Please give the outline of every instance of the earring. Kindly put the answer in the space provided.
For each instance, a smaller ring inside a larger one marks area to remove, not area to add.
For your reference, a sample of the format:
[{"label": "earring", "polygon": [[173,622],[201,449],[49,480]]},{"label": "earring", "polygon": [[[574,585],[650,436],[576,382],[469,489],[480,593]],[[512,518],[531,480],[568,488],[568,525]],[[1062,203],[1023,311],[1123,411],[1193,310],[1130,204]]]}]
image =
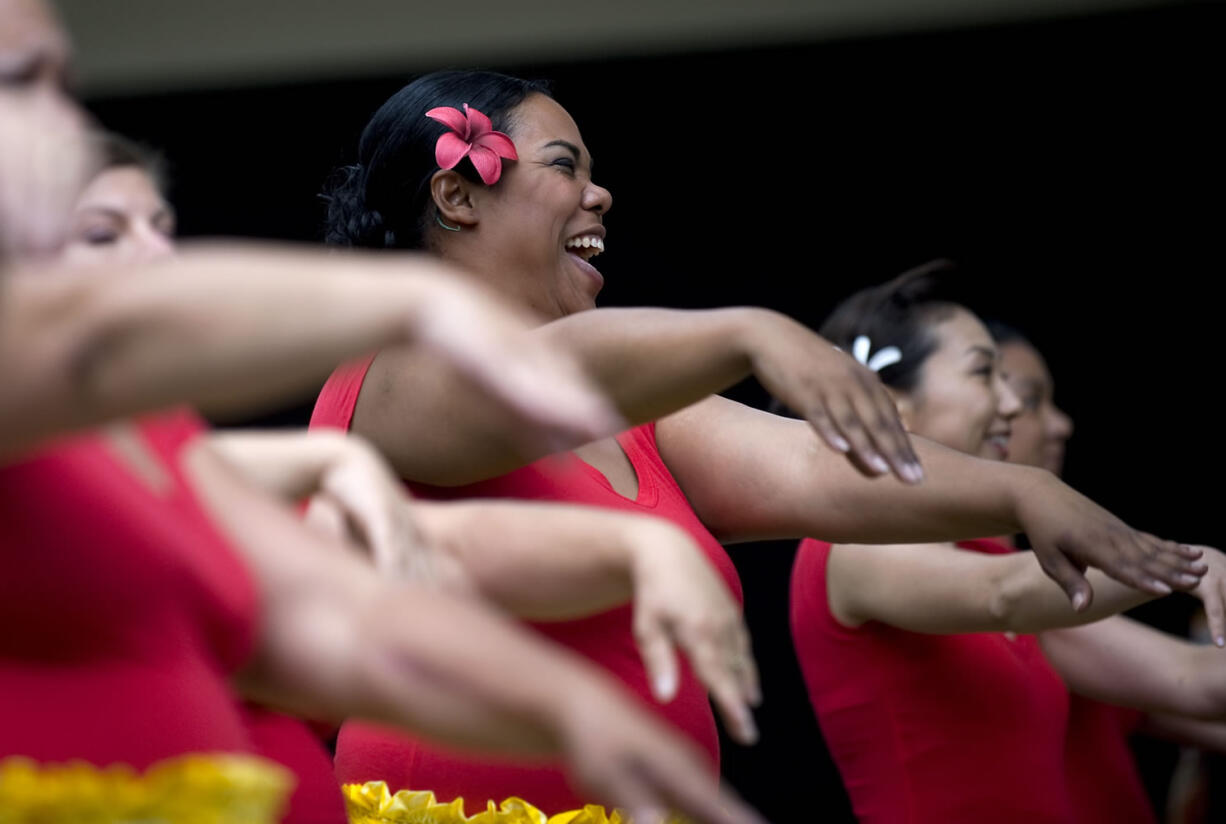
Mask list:
[{"label": "earring", "polygon": [[457,226],[453,227],[444,222],[440,214],[436,211],[435,217],[436,223],[442,228],[448,231],[455,232],[461,231],[461,227]]}]

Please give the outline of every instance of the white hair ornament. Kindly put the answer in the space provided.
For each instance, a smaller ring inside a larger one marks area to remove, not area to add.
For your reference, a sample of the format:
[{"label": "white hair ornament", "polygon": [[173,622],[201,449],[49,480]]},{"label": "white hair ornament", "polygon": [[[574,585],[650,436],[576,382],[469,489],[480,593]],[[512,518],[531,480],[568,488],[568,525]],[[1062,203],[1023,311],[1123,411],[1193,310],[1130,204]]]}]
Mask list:
[{"label": "white hair ornament", "polygon": [[902,360],[901,352],[897,346],[888,346],[881,349],[870,357],[871,349],[871,342],[868,336],[860,335],[853,341],[852,352],[855,359],[872,371],[877,372],[886,367],[897,363]]}]

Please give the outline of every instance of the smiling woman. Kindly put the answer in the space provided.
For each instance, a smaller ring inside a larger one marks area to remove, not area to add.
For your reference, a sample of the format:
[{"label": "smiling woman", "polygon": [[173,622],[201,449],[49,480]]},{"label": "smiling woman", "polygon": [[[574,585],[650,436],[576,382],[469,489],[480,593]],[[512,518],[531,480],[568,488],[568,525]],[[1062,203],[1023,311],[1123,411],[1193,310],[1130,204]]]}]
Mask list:
[{"label": "smiling woman", "polygon": [[[722,544],[772,537],[821,536],[851,543],[954,540],[1017,531],[1035,536],[1035,556],[1080,610],[1090,606],[1087,565],[1154,593],[1192,587],[1201,571],[1199,550],[1141,535],[1069,488],[1034,470],[981,459],[904,432],[894,401],[873,370],[782,313],[743,307],[697,311],[595,308],[603,279],[590,260],[604,245],[603,225],[612,196],[593,181],[591,156],[572,117],[538,84],[486,71],[425,74],[396,93],[374,114],[361,135],[357,163],[343,171],[329,193],[329,239],[334,243],[390,249],[425,248],[467,271],[543,321],[534,334],[577,356],[633,428],[601,441],[528,451],[496,435],[492,411],[457,401],[452,385],[423,356],[384,349],[334,372],[316,402],[311,425],[351,429],[370,438],[413,489],[427,497],[545,499],[657,514],[687,531],[731,592],[740,594],[739,580]],[[620,607],[577,620],[534,625],[536,630],[602,665],[719,762],[713,703],[736,741],[757,739],[750,707],[759,701],[756,673],[749,655],[688,658],[676,676],[661,677],[659,651],[635,648],[642,631],[629,611]],[[472,812],[515,795],[553,815],[583,804],[554,764],[517,765],[460,757],[394,731],[347,722],[338,739],[338,774],[358,787],[371,780],[449,800],[462,796]],[[949,365],[983,401],[997,384],[980,373],[995,359],[987,335],[970,326]],[[751,375],[784,404],[805,414],[805,423],[767,415],[715,395]],[[978,430],[975,447],[998,446],[1003,435],[990,421]],[[879,352],[864,358],[884,370],[888,359]],[[534,580],[513,569],[506,575],[529,587]],[[1075,614],[1067,599],[1057,595],[1065,614]],[[1032,575],[1047,581],[1031,559]]]}]

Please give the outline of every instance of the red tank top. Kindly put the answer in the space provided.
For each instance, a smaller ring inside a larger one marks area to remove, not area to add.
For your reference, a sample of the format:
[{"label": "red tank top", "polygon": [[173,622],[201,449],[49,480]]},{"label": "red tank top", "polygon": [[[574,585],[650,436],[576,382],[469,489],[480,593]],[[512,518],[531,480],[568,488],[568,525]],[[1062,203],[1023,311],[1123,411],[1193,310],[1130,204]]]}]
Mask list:
[{"label": "red tank top", "polygon": [[[392,789],[432,790],[441,801],[463,796],[469,815],[484,810],[486,801],[519,796],[550,814],[580,807],[585,803],[569,787],[558,764],[527,766],[456,755],[388,729],[349,721],[340,730],[336,760],[337,776],[344,784],[384,779]],[[573,502],[663,517],[684,528],[700,546],[739,602],[743,596],[735,568],[721,545],[700,522],[657,451],[653,424],[623,432],[617,439],[638,476],[639,488],[634,501],[616,493],[601,472],[570,453],[547,458],[500,477],[461,488],[411,487],[416,494],[438,498],[512,498]],[[632,631],[630,606],[574,621],[529,624],[539,633],[575,651],[611,672],[647,705],[701,745],[718,764],[718,737],[712,710],[703,687],[684,662],[677,698],[662,707],[653,700]],[[337,370],[325,385],[315,407],[310,426],[349,429],[361,385],[373,356]]]},{"label": "red tank top", "polygon": [[1068,778],[1068,790],[1078,824],[1156,824],[1157,818],[1141,778],[1128,737],[1137,727],[1144,714],[1139,711],[1107,704],[1077,695],[1072,695],[1065,749],[1065,762]]},{"label": "red tank top", "polygon": [[178,451],[203,429],[200,420],[186,411],[139,419],[137,433],[170,480],[159,492],[135,475],[103,435],[74,436],[0,469],[0,627],[0,752],[48,762],[82,759],[101,766],[120,761],[141,769],[160,759],[189,752],[253,752],[250,738],[227,678],[252,651],[258,609],[256,591],[245,569],[196,502],[178,469]]},{"label": "red tank top", "polygon": [[[906,632],[873,621],[855,629],[842,626],[828,611],[826,573],[831,545],[809,539],[802,542],[792,572],[790,615],[795,649],[818,722],[862,824],[1040,824],[1073,822],[1065,787],[1063,757],[1069,694],[1032,635],[1009,639],[1002,633],[931,635]],[[993,554],[1013,551],[993,540],[959,543],[962,548]]]}]

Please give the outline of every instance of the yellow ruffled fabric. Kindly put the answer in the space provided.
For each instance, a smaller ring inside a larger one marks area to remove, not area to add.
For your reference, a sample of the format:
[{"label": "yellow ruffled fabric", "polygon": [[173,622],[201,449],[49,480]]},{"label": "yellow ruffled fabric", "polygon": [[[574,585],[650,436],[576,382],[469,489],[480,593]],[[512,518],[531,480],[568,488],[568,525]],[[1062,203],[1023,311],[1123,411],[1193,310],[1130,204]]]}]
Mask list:
[{"label": "yellow ruffled fabric", "polygon": [[[433,792],[402,790],[392,794],[384,781],[373,781],[362,784],[346,784],[342,786],[350,824],[632,824],[631,819],[616,810],[609,814],[600,805],[587,805],[583,809],[564,812],[550,816],[518,797],[508,798],[499,805],[487,800],[487,810],[469,817],[465,815],[463,799],[457,798],[448,803],[438,803]],[[667,824],[685,824],[685,818],[670,817]]]},{"label": "yellow ruffled fabric", "polygon": [[46,765],[18,755],[0,760],[0,824],[242,824],[274,824],[284,815],[295,780],[288,770],[263,758],[228,754],[190,754],[157,762],[142,773],[123,763],[102,768],[82,761]]}]

